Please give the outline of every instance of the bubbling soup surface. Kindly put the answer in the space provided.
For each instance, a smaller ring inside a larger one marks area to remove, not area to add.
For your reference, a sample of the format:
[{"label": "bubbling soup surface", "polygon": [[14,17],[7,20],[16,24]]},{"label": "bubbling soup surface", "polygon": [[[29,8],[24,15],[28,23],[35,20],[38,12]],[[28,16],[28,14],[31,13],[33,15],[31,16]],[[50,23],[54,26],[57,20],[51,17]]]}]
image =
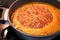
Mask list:
[{"label": "bubbling soup surface", "polygon": [[[39,36],[49,35],[54,33],[58,31],[59,29],[60,31],[60,25],[57,24],[60,24],[60,21],[59,23],[58,19],[56,15],[58,15],[60,19],[59,13],[60,13],[57,9],[57,8],[54,7],[54,6],[47,4],[46,4],[35,2],[32,3],[29,3],[22,6],[21,6],[14,11],[11,17],[11,20],[14,26],[16,26],[18,30],[22,32],[30,35]],[[54,29],[53,30],[53,28],[54,28]]]}]

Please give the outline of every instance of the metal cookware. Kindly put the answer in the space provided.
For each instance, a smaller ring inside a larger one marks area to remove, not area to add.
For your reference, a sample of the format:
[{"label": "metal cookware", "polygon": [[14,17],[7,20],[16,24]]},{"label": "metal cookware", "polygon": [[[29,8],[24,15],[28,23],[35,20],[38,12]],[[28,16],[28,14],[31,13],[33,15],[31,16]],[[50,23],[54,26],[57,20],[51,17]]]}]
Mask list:
[{"label": "metal cookware", "polygon": [[7,8],[1,7],[0,9],[3,9],[2,18],[1,16],[0,20],[4,20],[10,24],[8,25],[11,25],[14,30],[18,35],[24,39],[29,40],[40,40],[44,39],[45,40],[49,39],[49,40],[53,38],[59,34],[60,34],[60,31],[55,33],[56,34],[53,34],[45,36],[32,36],[22,33],[17,29],[16,30],[16,26],[15,28],[11,21],[11,16],[12,14],[17,8],[26,3],[33,2],[39,2],[48,3],[55,6],[60,9],[60,1],[56,0],[16,0],[9,6],[11,7]]}]

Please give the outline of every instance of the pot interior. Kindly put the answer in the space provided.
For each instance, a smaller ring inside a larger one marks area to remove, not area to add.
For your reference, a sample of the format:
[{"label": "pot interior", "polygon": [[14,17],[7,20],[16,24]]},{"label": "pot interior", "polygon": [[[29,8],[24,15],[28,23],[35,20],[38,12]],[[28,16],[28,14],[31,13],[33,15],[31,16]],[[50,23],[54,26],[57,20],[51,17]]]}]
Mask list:
[{"label": "pot interior", "polygon": [[[21,6],[30,2],[37,2],[48,3],[53,5],[60,9],[60,2],[59,2],[56,0],[51,1],[53,0],[20,0],[18,1],[12,5],[9,11],[9,15],[7,16],[9,16],[9,20],[11,24],[12,24],[11,21],[11,16],[14,11]],[[12,25],[12,26],[13,26],[14,25]]]}]

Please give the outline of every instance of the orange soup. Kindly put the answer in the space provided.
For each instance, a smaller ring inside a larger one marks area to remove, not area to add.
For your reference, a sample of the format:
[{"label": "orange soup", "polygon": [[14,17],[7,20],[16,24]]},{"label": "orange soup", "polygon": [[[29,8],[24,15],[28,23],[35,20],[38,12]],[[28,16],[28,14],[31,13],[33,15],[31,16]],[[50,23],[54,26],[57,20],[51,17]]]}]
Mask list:
[{"label": "orange soup", "polygon": [[60,30],[60,13],[59,9],[49,4],[44,3],[32,2],[34,3],[29,3],[21,6],[18,8],[12,13],[11,20],[14,26],[16,26],[18,30],[22,32],[23,33],[25,33],[29,35],[36,36],[44,36],[48,35],[53,34]]}]

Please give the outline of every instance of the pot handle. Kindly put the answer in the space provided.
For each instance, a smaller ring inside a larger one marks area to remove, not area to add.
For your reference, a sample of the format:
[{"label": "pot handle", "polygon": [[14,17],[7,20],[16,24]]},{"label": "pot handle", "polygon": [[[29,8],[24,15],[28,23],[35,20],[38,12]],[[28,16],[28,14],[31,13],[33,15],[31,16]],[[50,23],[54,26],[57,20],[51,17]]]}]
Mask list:
[{"label": "pot handle", "polygon": [[0,16],[1,16],[0,19],[1,20],[7,20],[8,13],[9,9],[8,8],[0,7],[0,8],[2,11],[1,15]]},{"label": "pot handle", "polygon": [[8,8],[0,7],[0,10],[2,10],[0,14],[1,14],[0,17],[0,40],[5,40],[5,38],[7,34],[8,31],[7,28],[10,24],[8,22],[8,18],[7,20],[8,14],[9,9]]},{"label": "pot handle", "polygon": [[0,9],[2,9],[3,10],[1,14],[2,14],[0,18],[0,36],[1,38],[0,37],[1,40],[5,40],[5,38],[7,34],[8,30],[7,27],[10,26],[8,19],[8,15],[9,9],[15,2],[19,0],[15,0],[10,6],[9,8],[8,8],[0,7]]}]

